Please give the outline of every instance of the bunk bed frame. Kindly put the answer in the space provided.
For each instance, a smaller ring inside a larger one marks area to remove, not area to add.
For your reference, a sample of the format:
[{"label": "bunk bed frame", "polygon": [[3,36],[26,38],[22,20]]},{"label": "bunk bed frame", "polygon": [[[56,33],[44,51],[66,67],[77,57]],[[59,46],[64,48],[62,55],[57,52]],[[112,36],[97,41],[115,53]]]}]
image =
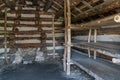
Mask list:
[{"label": "bunk bed frame", "polygon": [[[65,45],[64,58],[63,62],[64,66],[64,71],[66,71],[67,75],[70,75],[70,68],[73,63],[85,71],[92,76],[97,80],[118,80],[120,77],[116,74],[120,74],[119,65],[113,63],[107,60],[101,59],[102,58],[97,58],[97,54],[98,52],[105,55],[110,56],[114,58],[120,58],[120,45],[119,45],[112,43],[107,43],[97,42],[97,36],[98,30],[102,29],[102,26],[116,25],[114,24],[120,25],[119,19],[120,13],[100,19],[86,23],[78,24],[71,24],[71,9],[70,0],[65,0],[64,3],[64,8],[65,26]],[[77,41],[72,41],[71,38],[71,34],[72,30],[89,30],[88,36],[88,40],[87,42]],[[76,52],[72,51],[72,47],[76,47],[81,49],[85,49],[88,50],[88,55],[86,55],[83,53],[78,51]],[[94,32],[94,40],[92,43],[91,41],[92,29]],[[91,53],[92,50],[94,52],[94,56],[93,57],[90,55]]]}]

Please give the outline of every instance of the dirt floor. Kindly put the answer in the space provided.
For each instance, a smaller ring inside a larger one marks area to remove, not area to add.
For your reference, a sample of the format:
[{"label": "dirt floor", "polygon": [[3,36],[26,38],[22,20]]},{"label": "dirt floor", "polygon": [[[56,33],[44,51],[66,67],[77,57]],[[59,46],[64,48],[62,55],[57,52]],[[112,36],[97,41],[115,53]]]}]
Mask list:
[{"label": "dirt floor", "polygon": [[28,65],[21,65],[15,68],[12,68],[4,70],[0,75],[0,80],[74,80],[74,79],[66,77],[65,77],[61,71],[62,71],[59,66],[58,64],[30,64]]},{"label": "dirt floor", "polygon": [[[63,65],[61,61],[62,60],[57,59],[59,60],[49,60],[49,62],[47,61],[39,63],[35,62],[34,62],[31,64],[22,64],[22,63],[18,65],[12,65],[14,64],[9,65],[6,67],[2,64],[3,60],[1,60],[0,71],[0,80],[93,80],[95,79],[82,70],[74,65],[71,66],[71,75],[69,76],[68,77],[64,71],[63,73]],[[59,56],[62,56],[63,50],[59,50],[61,51],[56,51],[62,55]]]},{"label": "dirt floor", "polygon": [[55,63],[56,64],[51,63],[53,64],[49,63],[36,63],[32,64],[29,64],[25,65],[21,64],[16,66],[17,65],[6,67],[8,68],[3,69],[1,73],[0,74],[0,80],[95,80],[89,76],[82,71],[78,69],[76,70],[75,68],[75,71],[73,66],[71,73],[71,74],[72,75],[68,76],[63,72],[63,70],[60,65]]}]

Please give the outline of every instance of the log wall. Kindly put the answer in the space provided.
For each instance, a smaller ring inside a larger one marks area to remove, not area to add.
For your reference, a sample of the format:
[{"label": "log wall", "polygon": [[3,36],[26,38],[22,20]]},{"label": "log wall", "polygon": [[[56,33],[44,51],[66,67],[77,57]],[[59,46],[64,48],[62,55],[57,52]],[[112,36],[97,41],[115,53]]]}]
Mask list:
[{"label": "log wall", "polygon": [[[53,29],[52,25],[53,13],[51,13],[41,12],[39,8],[37,7],[32,8],[30,7],[23,7],[19,6],[19,8],[17,5],[16,10],[17,11],[9,11],[7,14],[7,36],[8,46],[9,48],[13,47],[24,48],[31,48],[44,46],[48,47],[48,48],[53,46],[52,40],[53,35],[52,33]],[[64,32],[62,28],[62,21],[58,21],[56,20],[54,21],[55,31],[55,38],[56,46],[61,46],[63,42]],[[4,18],[0,18],[0,41],[1,39],[0,45],[1,43],[0,47],[3,48],[4,36]]]}]

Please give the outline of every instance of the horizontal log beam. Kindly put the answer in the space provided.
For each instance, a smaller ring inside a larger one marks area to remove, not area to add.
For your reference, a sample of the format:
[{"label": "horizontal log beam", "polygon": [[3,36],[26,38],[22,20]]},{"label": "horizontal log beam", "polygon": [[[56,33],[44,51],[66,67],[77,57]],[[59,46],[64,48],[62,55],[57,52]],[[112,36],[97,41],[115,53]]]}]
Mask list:
[{"label": "horizontal log beam", "polygon": [[[15,34],[18,35],[32,35],[39,34],[40,36],[41,32],[37,31],[19,31],[21,32],[8,33],[6,34],[9,35]],[[44,30],[46,34],[47,33],[52,34],[52,31],[48,30]],[[64,33],[64,31],[58,30],[56,31],[54,32],[56,33]],[[3,33],[0,33],[0,35],[4,35],[4,31]]]},{"label": "horizontal log beam", "polygon": [[71,29],[80,30],[88,29],[93,28],[101,28],[103,26],[116,25],[120,24],[119,20],[120,22],[120,13],[117,13],[117,14],[110,16],[100,19],[97,19],[97,20],[86,23],[78,24],[72,24],[72,25]]},{"label": "horizontal log beam", "polygon": [[52,12],[42,12],[34,10],[25,10],[17,11],[13,10],[15,11],[10,11],[7,13],[13,13],[11,14],[16,13],[18,13],[19,12],[23,14],[33,14],[46,15],[52,15],[54,13]]},{"label": "horizontal log beam", "polygon": [[[21,40],[19,41],[25,40],[29,40],[33,39],[40,40],[42,38],[40,37],[15,37],[11,39],[10,37],[7,37],[7,41],[11,41],[16,40],[14,41]],[[64,38],[62,37],[56,37],[56,39],[55,37],[56,41],[64,42]],[[1,41],[0,44],[3,44],[4,40],[4,36],[3,39],[1,36],[0,41]],[[48,37],[44,40],[53,40],[53,38],[52,37]]]},{"label": "horizontal log beam", "polygon": [[[30,17],[19,17],[21,18],[13,17],[7,17],[7,20],[10,21],[20,20],[21,21],[36,21],[37,20],[38,21],[38,19],[40,20],[39,21],[46,21],[51,22],[52,22],[52,18],[48,18],[46,17],[42,18],[37,18],[33,17],[32,18]],[[0,18],[0,20],[4,20],[4,18]],[[58,19],[54,20],[57,21],[57,20]]]},{"label": "horizontal log beam", "polygon": [[[114,29],[112,28],[103,28],[97,29],[97,34],[100,35],[106,35],[104,34],[109,35],[119,35],[120,33],[120,27],[114,27]],[[89,30],[85,30],[77,31],[76,33],[76,30],[72,32],[74,33],[71,35],[76,36],[80,35],[83,36],[88,36]],[[94,34],[93,32],[92,35]]]},{"label": "horizontal log beam", "polygon": [[[35,48],[43,46],[41,43],[29,43],[25,44],[21,44],[9,45],[8,43],[8,48]],[[51,43],[46,43],[48,44],[44,44],[44,46],[51,47],[54,45]],[[64,44],[58,43],[60,44],[56,43],[56,46],[62,46]],[[2,45],[0,45],[0,48],[4,48],[4,46]]]},{"label": "horizontal log beam", "polygon": [[[15,37],[15,40],[26,40],[35,39],[40,40],[42,38],[40,37]],[[58,40],[59,41],[63,41],[64,40],[63,37],[56,37],[56,42]],[[52,40],[54,38],[50,37],[47,37],[46,40]],[[1,39],[0,38],[0,40],[1,40]]]},{"label": "horizontal log beam", "polygon": [[[39,27],[34,24],[20,24],[17,26],[22,27]],[[40,24],[41,27],[52,27],[52,24]],[[16,25],[13,23],[7,23],[7,27],[12,27]],[[62,27],[62,24],[55,24],[55,27]],[[4,23],[0,23],[0,26],[4,26]]]}]

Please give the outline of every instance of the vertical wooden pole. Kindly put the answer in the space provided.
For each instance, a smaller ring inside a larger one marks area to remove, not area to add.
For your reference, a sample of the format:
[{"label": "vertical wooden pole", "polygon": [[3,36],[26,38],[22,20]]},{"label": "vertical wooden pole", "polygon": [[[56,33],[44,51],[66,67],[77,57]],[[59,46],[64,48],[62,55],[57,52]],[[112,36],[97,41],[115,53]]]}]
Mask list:
[{"label": "vertical wooden pole", "polygon": [[[92,29],[89,29],[88,39],[88,43],[90,43],[91,39],[91,37]],[[90,52],[90,48],[88,48],[88,54],[89,58],[91,57],[90,53],[91,54]]]},{"label": "vertical wooden pole", "polygon": [[94,59],[96,59],[97,54],[95,53],[97,53],[95,49],[94,52]]},{"label": "vertical wooden pole", "polygon": [[55,40],[56,42],[55,37],[55,33],[54,20],[54,14],[52,14],[52,18],[53,16],[52,21],[52,27],[53,31],[52,29],[53,39],[53,58],[55,58],[55,51],[56,53],[55,48],[55,42],[56,44]]},{"label": "vertical wooden pole", "polygon": [[89,47],[88,49],[88,53],[89,59],[91,56],[91,51]]},{"label": "vertical wooden pole", "polygon": [[88,39],[88,43],[90,43],[91,39],[91,35],[92,29],[89,29]]},{"label": "vertical wooden pole", "polygon": [[97,29],[94,29],[94,43],[98,42],[97,41]]},{"label": "vertical wooden pole", "polygon": [[5,7],[5,14],[4,27],[4,53],[5,55],[4,54],[5,59],[5,63],[8,64],[7,51],[7,7]]},{"label": "vertical wooden pole", "polygon": [[[94,43],[98,42],[97,41],[97,29],[94,29]],[[97,53],[95,49],[94,52],[94,59],[96,59]]]},{"label": "vertical wooden pole", "polygon": [[67,13],[66,4],[66,0],[64,0],[64,16],[65,28],[65,45],[64,49],[63,62],[63,67],[65,72],[67,69],[66,64],[67,64],[66,60],[67,61],[66,59],[67,55],[67,50],[66,52],[67,48],[67,45],[66,47],[67,43],[67,26],[66,28],[67,24]]},{"label": "vertical wooden pole", "polygon": [[70,4],[70,0],[67,0],[67,19],[68,19],[67,23],[68,21],[67,26],[67,34],[68,32],[67,39],[68,37],[67,46],[67,75],[70,75],[70,71],[71,61],[71,13]]}]

